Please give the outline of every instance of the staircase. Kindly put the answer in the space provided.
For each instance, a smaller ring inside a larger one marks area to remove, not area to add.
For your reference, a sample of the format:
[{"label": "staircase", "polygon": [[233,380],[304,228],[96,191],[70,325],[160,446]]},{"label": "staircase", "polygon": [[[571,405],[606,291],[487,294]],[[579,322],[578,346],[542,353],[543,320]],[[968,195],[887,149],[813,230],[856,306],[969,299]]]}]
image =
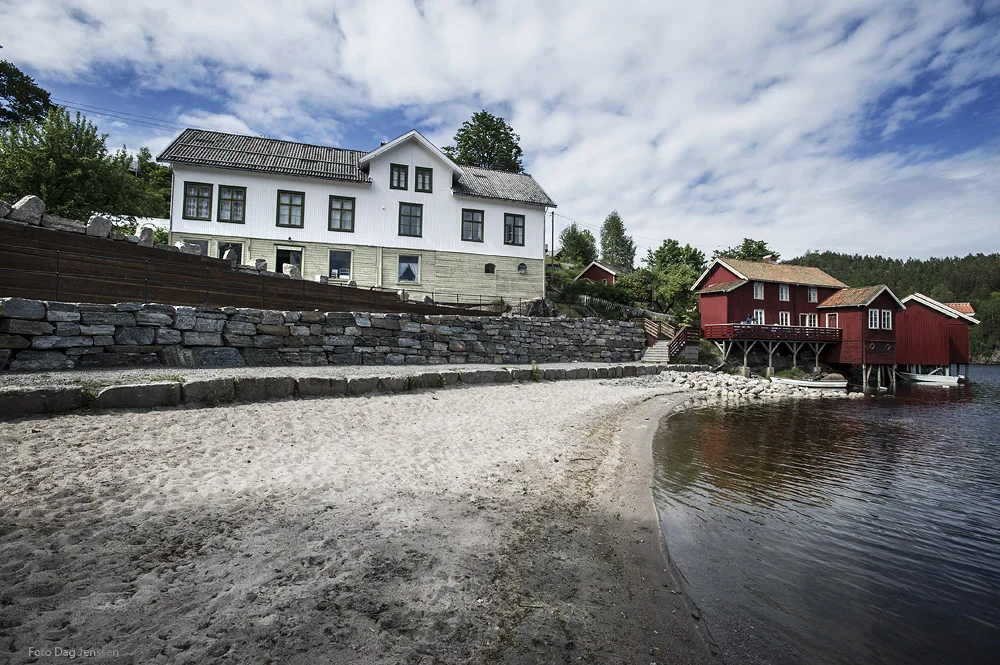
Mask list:
[{"label": "staircase", "polygon": [[659,363],[664,364],[681,361],[696,362],[697,358],[698,343],[700,336],[698,329],[685,326],[677,328],[662,322],[655,322],[644,320],[643,324],[647,335],[647,347],[642,359],[644,362]]},{"label": "staircase", "polygon": [[667,340],[659,340],[652,346],[647,348],[642,358],[642,362],[649,362],[653,363],[666,364],[670,362],[670,342]]}]

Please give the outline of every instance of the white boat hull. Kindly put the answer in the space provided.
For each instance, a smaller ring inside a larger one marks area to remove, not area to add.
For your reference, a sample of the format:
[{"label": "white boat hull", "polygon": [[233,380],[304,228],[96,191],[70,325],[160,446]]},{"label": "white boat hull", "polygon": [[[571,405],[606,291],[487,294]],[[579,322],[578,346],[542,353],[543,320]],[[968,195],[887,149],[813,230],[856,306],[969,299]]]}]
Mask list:
[{"label": "white boat hull", "polygon": [[965,377],[961,375],[949,376],[937,374],[920,374],[899,372],[899,376],[905,380],[912,382],[933,384],[940,385],[958,385],[965,381]]},{"label": "white boat hull", "polygon": [[794,379],[778,377],[771,377],[770,381],[777,384],[798,387],[820,389],[847,389],[847,381],[814,381]]}]

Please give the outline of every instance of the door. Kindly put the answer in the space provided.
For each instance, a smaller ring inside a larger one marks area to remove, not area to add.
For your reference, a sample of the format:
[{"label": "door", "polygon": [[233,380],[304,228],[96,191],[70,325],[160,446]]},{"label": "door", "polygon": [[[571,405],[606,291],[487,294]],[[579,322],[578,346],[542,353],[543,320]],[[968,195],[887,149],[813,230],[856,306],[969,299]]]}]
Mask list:
[{"label": "door", "polygon": [[302,263],[302,249],[286,248],[276,248],[275,272],[282,273],[284,264],[290,264],[298,267],[301,271]]},{"label": "door", "polygon": [[826,328],[838,328],[838,313],[826,313]]}]

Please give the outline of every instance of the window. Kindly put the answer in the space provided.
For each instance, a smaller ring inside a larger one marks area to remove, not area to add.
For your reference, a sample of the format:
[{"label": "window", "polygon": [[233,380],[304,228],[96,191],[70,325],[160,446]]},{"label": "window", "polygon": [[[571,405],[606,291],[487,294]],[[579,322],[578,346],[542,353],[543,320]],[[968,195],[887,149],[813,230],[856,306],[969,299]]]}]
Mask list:
[{"label": "window", "polygon": [[809,314],[800,314],[800,320],[802,326],[809,327],[818,327],[818,314],[814,313]]},{"label": "window", "polygon": [[390,189],[397,189],[404,190],[408,189],[408,165],[391,164],[390,167],[391,172],[390,179]]},{"label": "window", "polygon": [[411,255],[399,255],[398,260],[398,282],[419,283],[419,256]]},{"label": "window", "polygon": [[874,330],[879,329],[880,325],[880,310],[876,309],[868,309],[868,328]]},{"label": "window", "polygon": [[354,228],[355,210],[356,202],[355,198],[335,196],[331,195],[329,199],[329,206],[328,229],[331,231],[354,232]]},{"label": "window", "polygon": [[892,311],[887,309],[881,311],[881,325],[882,329],[887,330],[892,330]]},{"label": "window", "polygon": [[277,197],[277,214],[276,225],[280,227],[285,227],[302,228],[304,217],[304,193],[291,191],[279,190]]},{"label": "window", "polygon": [[246,187],[224,186],[220,185],[219,190],[218,222],[237,223],[245,223],[245,211],[246,191]]},{"label": "window", "polygon": [[754,294],[754,300],[764,300],[764,284],[761,282],[753,282]]},{"label": "window", "polygon": [[808,287],[808,291],[807,298],[808,302],[814,303],[818,302],[818,295],[816,287]]},{"label": "window", "polygon": [[399,203],[399,225],[398,236],[422,237],[422,211],[423,207],[421,204],[405,203]]},{"label": "window", "polygon": [[485,274],[495,274],[495,264],[491,263],[487,263],[484,270]]},{"label": "window", "polygon": [[208,241],[206,240],[182,239],[182,242],[187,245],[193,245],[199,247],[199,254],[203,256],[208,256]]},{"label": "window", "polygon": [[789,285],[785,284],[779,284],[779,300],[786,302],[790,300],[790,292]]},{"label": "window", "polygon": [[525,218],[523,215],[509,214],[505,214],[504,221],[504,244],[509,245],[513,245],[524,246],[525,242],[524,236],[525,222]]},{"label": "window", "polygon": [[219,240],[217,250],[218,258],[224,258],[227,251],[232,250],[235,255],[237,264],[242,264],[242,243],[224,242]]},{"label": "window", "polygon": [[419,167],[415,167],[415,191],[422,192],[431,193],[433,185],[433,171],[431,168]]},{"label": "window", "polygon": [[182,217],[185,219],[211,221],[211,214],[213,185],[204,183],[188,182],[184,182],[184,208]]},{"label": "window", "polygon": [[296,266],[301,270],[302,266],[302,255],[303,253],[301,248],[277,248],[276,251],[275,271],[278,273],[283,273],[284,264],[288,264]]},{"label": "window", "polygon": [[780,311],[779,314],[779,325],[784,326],[791,326],[790,319],[790,312],[786,311]]},{"label": "window", "polygon": [[758,325],[765,325],[765,311],[762,309],[755,309],[753,315],[753,324]]},{"label": "window", "polygon": [[480,210],[466,209],[462,209],[462,241],[483,242],[484,211]]},{"label": "window", "polygon": [[521,274],[526,274],[527,272],[527,267],[525,263],[519,263],[517,269],[518,273]]},{"label": "window", "polygon": [[838,313],[826,313],[826,328],[838,328]]},{"label": "window", "polygon": [[336,279],[343,279],[348,280],[351,276],[351,270],[352,252],[348,251],[335,250],[331,250],[329,258],[329,278]]}]

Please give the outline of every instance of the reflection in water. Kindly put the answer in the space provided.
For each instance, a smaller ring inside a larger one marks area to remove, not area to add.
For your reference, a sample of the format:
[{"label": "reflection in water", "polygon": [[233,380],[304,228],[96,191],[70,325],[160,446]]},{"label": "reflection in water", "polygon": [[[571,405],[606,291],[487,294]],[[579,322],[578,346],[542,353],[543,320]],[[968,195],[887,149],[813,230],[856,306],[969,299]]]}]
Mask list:
[{"label": "reflection in water", "polygon": [[980,382],[970,387],[901,386],[896,399],[816,400],[763,404],[728,410],[709,408],[680,413],[663,421],[654,449],[657,463],[656,496],[670,553],[728,663],[1000,663],[1000,373],[996,368],[975,368]]}]

